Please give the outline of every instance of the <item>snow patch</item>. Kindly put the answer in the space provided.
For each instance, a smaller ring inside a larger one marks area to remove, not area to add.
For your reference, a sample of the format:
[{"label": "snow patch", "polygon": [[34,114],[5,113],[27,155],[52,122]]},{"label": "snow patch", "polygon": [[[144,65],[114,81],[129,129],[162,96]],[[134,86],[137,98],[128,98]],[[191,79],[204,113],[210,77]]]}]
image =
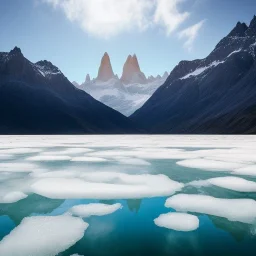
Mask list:
[{"label": "snow patch", "polygon": [[213,67],[215,67],[219,65],[220,64],[224,63],[224,61],[215,61],[210,64],[210,65],[203,67],[198,68],[194,71],[188,74],[181,78],[179,79],[182,80],[187,79],[191,77],[197,76],[203,73],[207,70]]}]

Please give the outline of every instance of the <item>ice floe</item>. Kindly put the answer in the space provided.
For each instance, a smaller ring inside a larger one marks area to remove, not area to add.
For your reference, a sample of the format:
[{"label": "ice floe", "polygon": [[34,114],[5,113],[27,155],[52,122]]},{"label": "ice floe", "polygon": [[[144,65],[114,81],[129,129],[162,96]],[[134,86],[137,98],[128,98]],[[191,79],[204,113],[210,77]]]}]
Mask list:
[{"label": "ice floe", "polygon": [[256,201],[251,199],[228,199],[216,198],[211,196],[190,194],[179,194],[168,198],[165,204],[166,207],[174,208],[175,210],[183,212],[189,212],[207,214],[215,216],[222,217],[226,218],[231,221],[237,221],[245,223],[254,223],[256,220]]},{"label": "ice floe", "polygon": [[172,213],[162,214],[157,218],[154,221],[154,222],[157,226],[175,230],[178,231],[182,231],[186,232],[196,230],[199,226],[199,221],[198,217],[195,216],[190,214],[183,213],[171,212]]},{"label": "ice floe", "polygon": [[216,177],[218,178],[213,178],[208,180],[209,183],[216,186],[232,190],[240,192],[256,192],[256,182],[246,180],[246,179],[235,177]]},{"label": "ice floe", "polygon": [[11,148],[7,149],[0,149],[0,154],[24,154],[37,153],[42,151],[42,149],[32,148]]},{"label": "ice floe", "polygon": [[108,160],[103,158],[97,157],[75,157],[71,159],[71,161],[76,162],[105,162]]},{"label": "ice floe", "polygon": [[92,149],[84,148],[67,148],[67,149],[56,151],[51,151],[43,152],[42,155],[71,155],[80,154],[94,151]]},{"label": "ice floe", "polygon": [[118,210],[122,208],[122,205],[119,203],[111,205],[98,203],[90,203],[92,204],[81,205],[77,205],[72,207],[68,212],[74,216],[78,216],[83,218],[93,216],[100,216],[107,215],[113,213]]},{"label": "ice floe", "polygon": [[70,161],[72,158],[69,156],[59,155],[53,156],[55,155],[39,155],[37,156],[29,157],[25,160],[32,161]]},{"label": "ice floe", "polygon": [[197,158],[199,159],[191,159],[177,162],[178,165],[186,167],[191,168],[203,169],[211,171],[229,171],[247,166],[246,164],[234,162],[219,161],[207,159]]},{"label": "ice floe", "polygon": [[84,233],[88,226],[82,219],[70,216],[44,216],[28,217],[22,220],[21,224],[14,229],[10,234],[3,238],[0,244],[0,255],[9,256],[22,256],[26,255],[47,256],[54,256],[63,251],[64,251],[73,245],[83,237]]},{"label": "ice floe", "polygon": [[197,187],[212,186],[212,185],[227,189],[228,189],[239,192],[256,192],[256,182],[250,181],[247,180],[242,178],[230,176],[226,176],[228,177],[221,177],[213,178],[205,180],[197,180],[187,183],[186,185],[194,186]]},{"label": "ice floe", "polygon": [[149,197],[166,196],[170,195],[179,190],[184,186],[183,184],[172,180],[164,175],[152,175],[148,174],[132,175],[122,173],[106,172],[97,172],[93,173],[85,173],[79,178],[55,178],[41,179],[32,184],[30,191],[46,197],[54,199],[78,199],[82,198],[93,199],[128,199]]},{"label": "ice floe", "polygon": [[9,193],[7,193],[4,197],[3,195],[2,200],[0,196],[0,203],[13,203],[18,201],[27,197],[27,195],[22,192],[18,191],[14,191]]},{"label": "ice floe", "polygon": [[239,175],[256,176],[256,165],[250,165],[248,166],[236,169],[233,170],[232,173]]},{"label": "ice floe", "polygon": [[133,165],[138,165],[147,166],[151,165],[150,162],[146,161],[142,159],[134,158],[124,158],[120,157],[122,158],[117,158],[118,162],[122,164]]},{"label": "ice floe", "polygon": [[30,172],[35,171],[38,167],[38,166],[33,164],[27,163],[12,162],[14,163],[9,162],[11,163],[0,163],[0,172]]}]

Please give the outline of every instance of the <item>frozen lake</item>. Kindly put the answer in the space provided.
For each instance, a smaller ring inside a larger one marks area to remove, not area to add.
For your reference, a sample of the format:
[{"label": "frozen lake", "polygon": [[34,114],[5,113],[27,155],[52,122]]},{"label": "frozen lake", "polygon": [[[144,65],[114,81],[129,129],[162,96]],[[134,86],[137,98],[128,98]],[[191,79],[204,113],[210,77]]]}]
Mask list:
[{"label": "frozen lake", "polygon": [[256,243],[256,136],[140,136],[119,135],[115,136],[0,136],[0,256],[53,256],[88,255],[92,256],[109,255],[113,256],[130,255],[180,255],[255,255]]}]

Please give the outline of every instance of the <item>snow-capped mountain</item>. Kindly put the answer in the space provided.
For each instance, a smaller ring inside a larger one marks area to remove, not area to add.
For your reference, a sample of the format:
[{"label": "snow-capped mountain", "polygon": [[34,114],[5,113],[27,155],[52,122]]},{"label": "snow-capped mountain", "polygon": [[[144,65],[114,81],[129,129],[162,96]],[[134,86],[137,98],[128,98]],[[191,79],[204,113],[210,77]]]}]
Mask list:
[{"label": "snow-capped mountain", "polygon": [[129,55],[123,67],[123,73],[120,79],[114,74],[109,56],[106,52],[102,58],[97,78],[91,80],[91,79],[88,73],[86,77],[85,82],[79,85],[75,82],[72,83],[78,88],[83,90],[99,101],[112,108],[127,116],[131,115],[136,110],[142,106],[160,86],[164,83],[168,76],[166,71],[162,77],[160,75],[156,77],[151,76],[147,79],[144,73],[140,69],[139,63],[136,55]]},{"label": "snow-capped mountain", "polygon": [[16,47],[9,52],[4,52],[0,53],[0,109],[1,113],[0,130],[0,134],[85,134],[100,133],[104,134],[117,133],[138,133],[138,130],[130,120],[116,111],[99,102],[85,92],[77,89],[64,75],[58,68],[48,61],[40,61],[34,64],[24,57],[20,49]]},{"label": "snow-capped mountain", "polygon": [[166,81],[152,96],[146,103],[131,116],[131,119],[154,133],[256,133],[256,68],[256,15],[248,26],[244,23],[238,22],[234,29],[224,38],[219,42],[214,50],[206,58],[192,61],[182,61],[175,67]]}]

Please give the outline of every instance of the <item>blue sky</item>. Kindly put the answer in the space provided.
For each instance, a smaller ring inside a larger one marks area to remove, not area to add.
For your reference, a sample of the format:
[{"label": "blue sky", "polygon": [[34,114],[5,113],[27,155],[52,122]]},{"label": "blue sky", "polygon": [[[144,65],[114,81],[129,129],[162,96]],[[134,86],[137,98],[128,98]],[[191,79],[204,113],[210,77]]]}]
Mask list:
[{"label": "blue sky", "polygon": [[79,82],[83,82],[88,72],[92,77],[96,76],[101,58],[105,52],[109,52],[114,72],[121,75],[123,64],[129,54],[137,54],[142,71],[147,75],[154,75],[161,74],[165,71],[170,72],[179,61],[206,57],[220,39],[226,35],[235,25],[239,21],[249,23],[256,11],[256,0],[250,0],[110,0],[0,0],[0,51],[8,51],[15,46],[20,47],[24,55],[33,62],[44,59],[51,61],[54,65],[58,66],[71,81],[75,80]]}]

